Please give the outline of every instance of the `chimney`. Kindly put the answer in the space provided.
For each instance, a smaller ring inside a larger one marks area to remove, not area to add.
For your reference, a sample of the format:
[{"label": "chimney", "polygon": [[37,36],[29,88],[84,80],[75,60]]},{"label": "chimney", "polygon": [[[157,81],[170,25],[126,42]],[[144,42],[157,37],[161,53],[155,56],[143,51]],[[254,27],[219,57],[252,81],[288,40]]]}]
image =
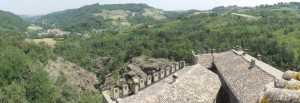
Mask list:
[{"label": "chimney", "polygon": [[257,58],[259,60],[263,59],[262,58],[262,54],[261,56],[260,53],[258,53]]}]

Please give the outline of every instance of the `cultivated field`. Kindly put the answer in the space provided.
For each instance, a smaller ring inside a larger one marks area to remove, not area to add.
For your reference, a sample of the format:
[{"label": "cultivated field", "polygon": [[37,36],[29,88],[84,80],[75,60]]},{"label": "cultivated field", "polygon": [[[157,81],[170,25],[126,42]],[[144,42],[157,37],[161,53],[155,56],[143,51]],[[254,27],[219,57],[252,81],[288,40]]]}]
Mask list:
[{"label": "cultivated field", "polygon": [[33,42],[37,43],[44,42],[49,45],[52,46],[53,46],[57,43],[56,42],[53,38],[44,38],[42,39],[32,39]]},{"label": "cultivated field", "polygon": [[142,15],[147,16],[151,16],[155,19],[157,20],[161,20],[167,18],[162,14],[165,13],[161,10],[155,9],[144,9],[144,11]]},{"label": "cultivated field", "polygon": [[260,17],[249,15],[237,13],[230,13],[233,15],[239,16],[251,19],[260,19],[262,17]]},{"label": "cultivated field", "polygon": [[30,29],[28,30],[33,30],[34,31],[38,30],[42,30],[43,28],[39,26],[32,24],[26,28]]}]

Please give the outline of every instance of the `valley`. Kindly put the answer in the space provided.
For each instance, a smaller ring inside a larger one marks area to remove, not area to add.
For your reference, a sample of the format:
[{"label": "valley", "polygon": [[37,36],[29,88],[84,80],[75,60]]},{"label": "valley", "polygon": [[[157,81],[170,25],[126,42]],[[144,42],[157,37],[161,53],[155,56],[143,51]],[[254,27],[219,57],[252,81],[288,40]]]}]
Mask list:
[{"label": "valley", "polygon": [[[198,52],[211,52],[215,49],[221,50],[233,48],[239,45],[250,51],[248,55],[262,55],[262,61],[275,67],[281,71],[291,70],[300,71],[300,15],[300,2],[292,2],[290,3],[279,3],[272,5],[262,5],[251,7],[228,6],[216,7],[210,10],[196,10],[166,11],[143,4],[107,4],[103,5],[98,3],[84,6],[78,8],[55,12],[44,15],[31,17],[24,19],[12,13],[4,11],[0,11],[0,59],[0,102],[7,102],[12,101],[20,103],[33,103],[56,102],[60,103],[71,102],[82,102],[86,103],[97,102],[102,102],[103,95],[100,93],[104,90],[111,89],[118,85],[117,81],[123,78],[124,74],[131,75],[129,71],[133,71],[143,74],[137,74],[137,77],[147,77],[141,70],[148,64],[156,66],[162,63],[168,64],[166,61],[174,62],[185,61],[187,66],[194,63],[194,57],[191,53],[192,49]],[[126,83],[135,82],[127,78]],[[137,64],[142,61],[145,64]],[[192,75],[197,73],[188,72]],[[136,70],[129,68],[136,68],[140,68]],[[195,69],[189,71],[200,71]],[[139,61],[139,57],[144,59]],[[155,72],[150,70],[146,72]],[[125,73],[122,70],[128,71]]]}]

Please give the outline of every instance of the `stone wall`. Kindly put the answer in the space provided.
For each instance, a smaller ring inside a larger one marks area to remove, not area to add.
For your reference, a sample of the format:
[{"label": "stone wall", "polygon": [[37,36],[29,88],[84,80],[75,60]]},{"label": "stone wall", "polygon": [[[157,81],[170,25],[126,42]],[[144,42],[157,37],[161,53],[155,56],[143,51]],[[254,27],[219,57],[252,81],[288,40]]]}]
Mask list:
[{"label": "stone wall", "polygon": [[152,73],[154,74],[149,75],[145,78],[141,78],[137,80],[139,81],[132,81],[135,83],[129,84],[124,84],[123,83],[122,88],[118,87],[116,87],[111,90],[106,90],[106,95],[110,95],[109,99],[108,96],[103,97],[105,98],[104,101],[111,100],[115,100],[115,101],[119,98],[121,98],[132,95],[138,92],[139,91],[144,89],[161,80],[171,75],[181,69],[185,67],[185,61],[181,61],[177,63],[172,64],[174,65],[165,66],[165,68],[161,68],[159,71]]}]

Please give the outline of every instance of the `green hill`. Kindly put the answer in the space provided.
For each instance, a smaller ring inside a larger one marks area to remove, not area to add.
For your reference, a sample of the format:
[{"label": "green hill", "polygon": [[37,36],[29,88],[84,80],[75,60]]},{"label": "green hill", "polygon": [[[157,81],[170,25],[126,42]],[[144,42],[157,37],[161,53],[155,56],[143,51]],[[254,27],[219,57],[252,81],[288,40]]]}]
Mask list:
[{"label": "green hill", "polygon": [[130,58],[138,56],[146,56],[158,58],[168,58],[174,60],[184,60],[191,64],[192,60],[191,50],[202,50],[226,48],[231,48],[237,45],[241,45],[250,50],[250,54],[255,56],[259,53],[263,55],[263,61],[264,61],[282,70],[293,69],[300,70],[299,60],[300,44],[299,39],[300,27],[300,11],[297,6],[290,4],[263,5],[252,8],[246,7],[237,7],[233,10],[232,7],[226,7],[209,11],[203,12],[196,11],[184,16],[166,20],[156,24],[151,27],[146,27],[142,25],[133,26],[122,30],[122,32],[106,32],[102,35],[92,34],[90,38],[86,38],[81,36],[71,36],[56,46],[55,51],[57,54],[62,55],[67,59],[78,64],[87,69],[93,71],[93,64],[89,61],[102,57],[111,57],[116,58],[100,73],[116,72],[124,62],[127,62]]},{"label": "green hill", "polygon": [[0,32],[4,33],[5,32],[22,32],[26,31],[26,29],[28,25],[29,24],[21,19],[21,18],[14,14],[9,12],[3,11],[0,10]]},{"label": "green hill", "polygon": [[63,29],[67,31],[78,32],[84,32],[93,30],[98,31],[96,30],[109,29],[113,29],[113,30],[124,27],[129,27],[127,26],[143,23],[152,23],[166,18],[164,12],[164,11],[157,9],[151,7],[145,4],[114,4],[104,5],[95,4],[91,5],[87,5],[77,9],[73,9],[62,11],[52,13],[45,15],[36,20],[45,23],[49,25],[55,26]]},{"label": "green hill", "polygon": [[[272,5],[262,5],[254,7],[241,7],[235,6],[219,7],[206,11],[199,11],[195,10],[179,12],[168,12],[156,9],[143,4],[126,4],[104,5],[94,4],[75,9],[52,13],[41,17],[35,21],[37,25],[41,24],[45,28],[60,28],[74,32],[89,32],[89,35],[68,35],[63,38],[54,38],[58,41],[53,48],[43,43],[36,44],[31,42],[23,36],[0,35],[0,101],[3,102],[33,103],[56,102],[97,102],[101,99],[99,93],[85,92],[80,92],[73,86],[68,84],[68,73],[64,72],[73,69],[80,70],[74,63],[82,68],[97,74],[99,81],[109,74],[109,78],[113,77],[118,78],[119,71],[131,58],[139,56],[158,58],[165,58],[176,61],[185,60],[187,64],[191,64],[193,60],[191,50],[206,50],[230,48],[240,45],[245,48],[249,49],[249,53],[254,56],[260,53],[263,61],[281,70],[286,70],[291,69],[296,71],[300,71],[300,3],[296,2],[289,3],[280,3]],[[5,34],[12,32],[22,32],[26,30],[28,24],[18,17],[11,13],[0,11],[0,33]],[[57,80],[52,82],[53,75],[49,75],[45,70],[45,64],[49,70],[55,72]],[[99,32],[91,32],[105,29],[109,31]],[[61,66],[49,65],[47,66],[48,63],[54,63]],[[97,68],[97,62],[104,64]],[[61,55],[65,59],[59,59]],[[77,77],[77,75],[72,75],[72,77]],[[57,67],[55,71],[52,70]]]}]

